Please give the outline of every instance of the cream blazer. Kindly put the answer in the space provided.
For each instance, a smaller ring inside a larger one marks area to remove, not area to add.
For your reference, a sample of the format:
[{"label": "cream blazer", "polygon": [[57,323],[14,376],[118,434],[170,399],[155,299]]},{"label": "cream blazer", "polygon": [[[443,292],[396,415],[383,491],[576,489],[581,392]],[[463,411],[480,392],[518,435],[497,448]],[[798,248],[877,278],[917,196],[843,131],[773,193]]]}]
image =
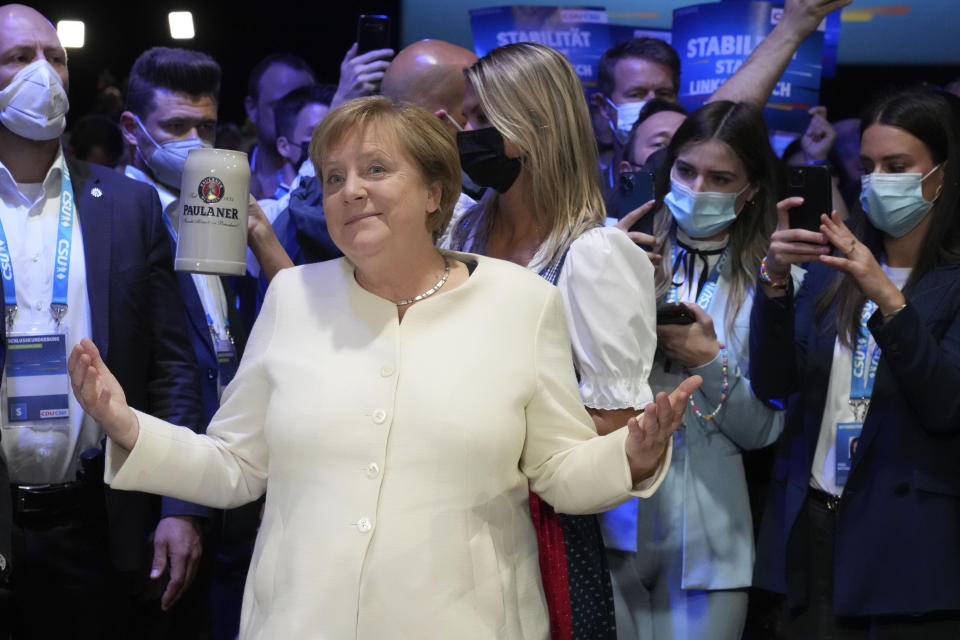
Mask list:
[{"label": "cream blazer", "polygon": [[633,496],[649,496],[664,477],[670,456],[654,477],[633,488],[624,450],[626,429],[599,438],[579,396],[560,294],[538,276],[507,262],[466,254],[451,254],[477,265],[467,283],[413,305],[399,324],[396,305],[357,286],[351,264],[345,259],[284,270],[272,283],[238,371],[204,437],[140,413],[140,436],[130,454],[111,444],[108,448],[106,478],[113,488],[155,492],[227,509],[267,494],[265,510],[245,588],[240,638],[248,639],[547,639],[548,621],[539,573],[537,544],[528,509],[528,485],[562,513],[603,512]]}]

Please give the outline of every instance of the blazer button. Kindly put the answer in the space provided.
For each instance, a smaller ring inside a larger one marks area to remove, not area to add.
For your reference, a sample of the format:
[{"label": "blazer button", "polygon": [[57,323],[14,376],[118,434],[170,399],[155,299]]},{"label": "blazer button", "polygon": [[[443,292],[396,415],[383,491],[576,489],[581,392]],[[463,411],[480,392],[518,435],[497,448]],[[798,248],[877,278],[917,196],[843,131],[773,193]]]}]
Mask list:
[{"label": "blazer button", "polygon": [[217,375],[216,371],[214,369],[210,368],[209,368],[207,372],[207,379],[212,380],[216,379]]},{"label": "blazer button", "polygon": [[373,479],[379,477],[380,469],[378,464],[374,462],[370,462],[365,469],[366,474],[369,478]]},{"label": "blazer button", "polygon": [[895,495],[900,496],[906,495],[910,489],[910,485],[905,482],[901,482],[894,487],[893,492]]},{"label": "blazer button", "polygon": [[356,524],[357,528],[359,532],[364,533],[368,533],[372,529],[372,525],[371,521],[367,518],[363,516]]},{"label": "blazer button", "polygon": [[385,411],[381,409],[378,409],[373,412],[372,417],[374,423],[380,425],[378,424],[383,424],[386,420],[387,415]]},{"label": "blazer button", "polygon": [[395,367],[388,365],[384,365],[381,369],[380,373],[382,377],[388,377],[392,376],[395,372]]}]

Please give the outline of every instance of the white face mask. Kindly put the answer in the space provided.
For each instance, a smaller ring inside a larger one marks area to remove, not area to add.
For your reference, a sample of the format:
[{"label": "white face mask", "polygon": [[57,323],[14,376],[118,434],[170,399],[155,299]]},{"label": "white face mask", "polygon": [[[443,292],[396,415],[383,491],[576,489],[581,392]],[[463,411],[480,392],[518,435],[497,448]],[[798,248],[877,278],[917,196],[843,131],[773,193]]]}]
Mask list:
[{"label": "white face mask", "polygon": [[158,181],[176,190],[180,189],[183,170],[190,150],[212,148],[211,144],[199,138],[190,138],[182,140],[172,140],[159,144],[149,133],[137,115],[133,116],[141,130],[155,148],[154,152],[148,157],[138,144],[137,151]]},{"label": "white face mask", "polygon": [[0,91],[0,122],[8,129],[21,137],[36,141],[49,140],[59,137],[64,132],[69,104],[60,76],[46,60],[37,60],[23,68],[16,74],[7,87]]},{"label": "white face mask", "polygon": [[607,97],[607,103],[617,111],[616,123],[611,122],[610,125],[615,135],[622,144],[626,142],[631,132],[634,125],[638,119],[640,112],[646,104],[646,101],[642,101],[626,102],[617,106]]}]

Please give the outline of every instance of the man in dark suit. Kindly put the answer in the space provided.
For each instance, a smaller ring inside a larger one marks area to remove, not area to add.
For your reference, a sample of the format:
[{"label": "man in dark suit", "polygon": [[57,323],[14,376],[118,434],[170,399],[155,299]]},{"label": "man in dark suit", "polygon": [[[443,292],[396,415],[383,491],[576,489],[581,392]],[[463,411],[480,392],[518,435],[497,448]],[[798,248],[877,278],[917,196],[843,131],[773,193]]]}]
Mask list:
[{"label": "man in dark suit", "polygon": [[[140,55],[131,69],[125,110],[121,117],[123,135],[132,152],[133,163],[124,168],[125,175],[150,186],[159,196],[171,246],[175,249],[179,214],[180,182],[189,149],[210,147],[215,138],[221,70],[217,62],[205,53],[191,50],[154,47]],[[188,333],[199,367],[205,426],[218,409],[221,392],[230,381],[241,356],[249,329],[237,308],[237,296],[228,278],[205,274],[177,273],[179,289],[186,308]],[[235,638],[238,631],[242,592],[259,521],[260,502],[236,509],[213,513],[215,541],[212,552],[210,632],[214,640]]]},{"label": "man in dark suit", "polygon": [[[7,364],[3,379],[2,445],[13,497],[13,535],[10,591],[0,623],[17,637],[153,637],[170,619],[160,611],[170,608],[192,579],[201,549],[197,505],[103,488],[99,427],[84,415],[70,395],[61,422],[15,423],[7,405],[15,354],[8,347],[13,336],[34,330],[61,340],[68,350],[83,337],[91,337],[115,371],[130,405],[181,424],[201,426],[202,414],[196,364],[187,336],[159,203],[155,191],[104,168],[65,160],[59,142],[68,109],[65,90],[68,80],[65,53],[51,24],[36,11],[21,5],[0,6],[0,218],[10,252],[0,256],[8,322],[1,328],[0,360]],[[65,303],[58,304],[59,282],[66,282]],[[52,281],[39,274],[55,271]]]}]

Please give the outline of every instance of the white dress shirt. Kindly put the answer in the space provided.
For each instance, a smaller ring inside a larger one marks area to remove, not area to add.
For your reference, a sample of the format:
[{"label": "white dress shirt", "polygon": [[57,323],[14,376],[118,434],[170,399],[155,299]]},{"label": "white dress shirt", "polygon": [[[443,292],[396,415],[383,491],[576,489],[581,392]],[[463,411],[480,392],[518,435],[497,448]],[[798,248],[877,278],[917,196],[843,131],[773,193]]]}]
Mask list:
[{"label": "white dress shirt", "polygon": [[[63,153],[59,151],[43,182],[39,184],[18,184],[6,167],[0,164],[0,219],[9,244],[15,282],[18,309],[12,333],[57,333],[57,324],[51,314],[55,252],[57,242]],[[2,449],[8,465],[11,482],[22,484],[58,483],[75,480],[79,454],[89,447],[96,446],[102,434],[97,424],[84,414],[71,391],[68,398],[70,415],[65,428],[37,428],[8,422],[6,372],[0,384],[2,422]],[[91,315],[86,286],[86,271],[81,229],[78,215],[75,210],[68,280],[68,309],[61,325],[66,334],[67,354],[83,337],[91,337]],[[74,183],[74,202],[78,199],[76,191],[78,185]]]},{"label": "white dress shirt", "polygon": [[[838,337],[835,345],[824,410],[819,434],[811,471],[810,486],[837,496],[842,495],[843,487],[836,484],[836,436],[838,423],[858,423],[850,404],[852,356],[851,350],[842,345]],[[898,289],[902,289],[909,277],[911,269],[890,267],[885,264],[881,267]],[[868,361],[876,346],[873,336],[868,330],[868,343],[867,347]]]}]

